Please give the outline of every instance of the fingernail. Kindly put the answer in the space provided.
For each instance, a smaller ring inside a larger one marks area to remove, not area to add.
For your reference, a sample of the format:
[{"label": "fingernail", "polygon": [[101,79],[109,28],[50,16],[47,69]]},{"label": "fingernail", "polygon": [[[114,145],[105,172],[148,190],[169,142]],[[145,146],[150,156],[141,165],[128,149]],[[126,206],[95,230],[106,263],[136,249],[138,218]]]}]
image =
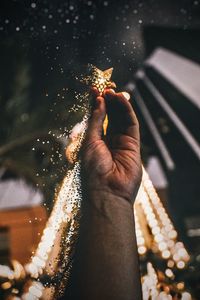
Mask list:
[{"label": "fingernail", "polygon": [[115,93],[115,90],[111,88],[106,88],[108,89],[105,89],[104,93],[111,92],[111,93]]},{"label": "fingernail", "polygon": [[130,99],[130,94],[126,92],[122,92],[123,95],[126,99],[128,102]]},{"label": "fingernail", "polygon": [[116,85],[113,81],[112,83],[111,81],[110,88],[116,88]]},{"label": "fingernail", "polygon": [[115,90],[111,88],[106,88],[103,93],[103,95],[107,95],[107,93],[110,93],[115,94]]}]

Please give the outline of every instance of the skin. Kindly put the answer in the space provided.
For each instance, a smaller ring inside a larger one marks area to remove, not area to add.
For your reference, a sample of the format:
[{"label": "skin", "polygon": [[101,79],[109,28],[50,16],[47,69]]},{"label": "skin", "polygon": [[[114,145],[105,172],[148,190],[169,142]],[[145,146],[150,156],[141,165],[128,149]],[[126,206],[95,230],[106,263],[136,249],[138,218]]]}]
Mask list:
[{"label": "skin", "polygon": [[[79,238],[77,245],[72,272],[65,298],[63,299],[112,300],[137,300],[142,299],[136,239],[135,234],[133,208],[133,202],[137,193],[141,179],[140,141],[139,134],[139,126],[136,116],[130,103],[122,93],[116,93],[112,90],[106,90],[100,97],[98,91],[93,89],[92,91],[95,103],[82,151],[82,175],[83,197],[82,215]],[[106,113],[108,115],[109,123],[106,137],[102,135],[102,128]]]}]

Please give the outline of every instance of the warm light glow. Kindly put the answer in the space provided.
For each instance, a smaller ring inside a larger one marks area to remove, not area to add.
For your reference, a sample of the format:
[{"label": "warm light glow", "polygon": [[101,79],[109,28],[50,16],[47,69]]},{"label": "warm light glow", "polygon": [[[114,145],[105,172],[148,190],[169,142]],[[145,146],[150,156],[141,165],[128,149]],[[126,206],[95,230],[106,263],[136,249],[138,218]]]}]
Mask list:
[{"label": "warm light glow", "polygon": [[182,269],[185,267],[185,262],[183,261],[178,261],[177,264],[177,268]]},{"label": "warm light glow", "polygon": [[[143,169],[143,173],[142,182],[138,194],[136,198],[136,203],[142,207],[148,225],[151,231],[153,238],[158,250],[164,259],[168,259],[172,258],[176,263],[176,267],[181,268],[185,263],[189,260],[189,256],[182,242],[176,242],[177,234],[169,217],[162,203],[157,194],[149,177],[144,168]],[[149,244],[145,240],[149,238],[144,235],[145,244]],[[140,246],[140,239],[137,238],[138,246]],[[137,212],[137,205],[135,205],[135,209]],[[136,229],[136,236],[138,233]]]},{"label": "warm light glow", "polygon": [[179,290],[183,290],[185,286],[184,282],[179,282],[178,284],[177,282],[177,287]]},{"label": "warm light glow", "polygon": [[142,246],[139,246],[138,249],[138,253],[142,255],[143,254],[146,252],[146,247]]},{"label": "warm light glow", "polygon": [[171,269],[166,269],[165,272],[166,276],[170,278],[172,278],[174,275]]},{"label": "warm light glow", "polygon": [[168,259],[170,256],[170,251],[169,250],[165,250],[162,252],[162,256],[164,259]]},{"label": "warm light glow", "polygon": [[4,289],[9,289],[11,287],[11,283],[9,282],[5,282],[1,284],[1,288]]},{"label": "warm light glow", "polygon": [[175,264],[173,260],[169,260],[167,263],[167,265],[169,268],[173,268]]},{"label": "warm light glow", "polygon": [[185,291],[182,295],[182,299],[180,300],[192,300],[192,297],[190,293],[186,292]]}]

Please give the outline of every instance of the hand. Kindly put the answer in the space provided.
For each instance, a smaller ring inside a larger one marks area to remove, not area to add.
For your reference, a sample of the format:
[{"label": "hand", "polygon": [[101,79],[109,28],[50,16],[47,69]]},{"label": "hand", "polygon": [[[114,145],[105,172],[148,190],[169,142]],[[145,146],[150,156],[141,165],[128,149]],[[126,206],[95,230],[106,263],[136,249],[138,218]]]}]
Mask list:
[{"label": "hand", "polygon": [[[106,90],[101,97],[96,89],[94,98],[95,106],[92,113],[82,150],[82,177],[83,199],[81,209],[81,216],[79,233],[70,280],[69,287],[66,294],[66,299],[93,299],[100,300],[105,299],[116,300],[133,299],[142,300],[138,259],[137,246],[134,225],[134,218],[132,202],[135,198],[141,179],[140,143],[138,122],[131,105],[126,98],[123,93],[116,93],[111,90]],[[106,137],[102,133],[103,121],[107,113],[109,121]]]},{"label": "hand", "polygon": [[[114,194],[115,196],[125,198],[129,203],[134,200],[140,184],[142,171],[141,167],[140,150],[139,125],[136,116],[130,103],[126,98],[123,93],[116,93],[112,90],[104,90],[103,96],[99,96],[97,90],[92,92],[95,93],[95,107],[92,113],[89,123],[85,141],[83,146],[82,157],[82,168],[84,176],[83,177],[84,181],[83,184],[88,193],[103,192]],[[103,124],[106,114],[108,115],[108,126],[106,136],[103,136],[102,131]]]}]

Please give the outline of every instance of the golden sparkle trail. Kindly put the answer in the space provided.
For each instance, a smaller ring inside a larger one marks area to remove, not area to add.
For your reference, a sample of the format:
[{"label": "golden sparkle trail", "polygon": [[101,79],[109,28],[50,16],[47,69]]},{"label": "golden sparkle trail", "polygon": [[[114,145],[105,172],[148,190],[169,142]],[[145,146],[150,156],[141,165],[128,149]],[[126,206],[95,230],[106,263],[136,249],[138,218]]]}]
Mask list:
[{"label": "golden sparkle trail", "polygon": [[[61,295],[67,284],[68,279],[73,260],[73,252],[78,234],[82,198],[81,191],[81,187],[80,168],[81,162],[79,158],[79,150],[84,139],[88,124],[88,120],[91,108],[90,104],[89,93],[86,93],[84,97],[85,105],[85,114],[81,123],[81,131],[73,140],[66,150],[67,157],[71,163],[71,167],[67,172],[58,194],[52,211],[43,233],[41,240],[30,262],[26,267],[26,270],[35,280],[23,298],[24,300],[37,299],[55,299]],[[143,173],[142,182],[136,199],[134,212],[135,216],[137,244],[140,256],[145,256],[146,253],[153,248],[155,253],[167,261],[167,267],[165,275],[170,278],[174,276],[173,271],[174,268],[183,269],[190,258],[183,244],[177,240],[177,233],[144,168]],[[90,66],[92,71],[91,75],[80,80],[90,86],[96,87],[102,95],[105,88],[112,88],[116,87],[111,78],[113,68],[102,71],[93,66]],[[147,266],[148,271],[148,275],[143,281],[143,291],[146,297],[159,294],[156,292],[158,281],[151,263]],[[48,288],[41,284],[39,279],[42,274],[47,274],[50,278],[54,278],[54,285]],[[154,289],[149,288],[149,282],[153,277]]]}]

